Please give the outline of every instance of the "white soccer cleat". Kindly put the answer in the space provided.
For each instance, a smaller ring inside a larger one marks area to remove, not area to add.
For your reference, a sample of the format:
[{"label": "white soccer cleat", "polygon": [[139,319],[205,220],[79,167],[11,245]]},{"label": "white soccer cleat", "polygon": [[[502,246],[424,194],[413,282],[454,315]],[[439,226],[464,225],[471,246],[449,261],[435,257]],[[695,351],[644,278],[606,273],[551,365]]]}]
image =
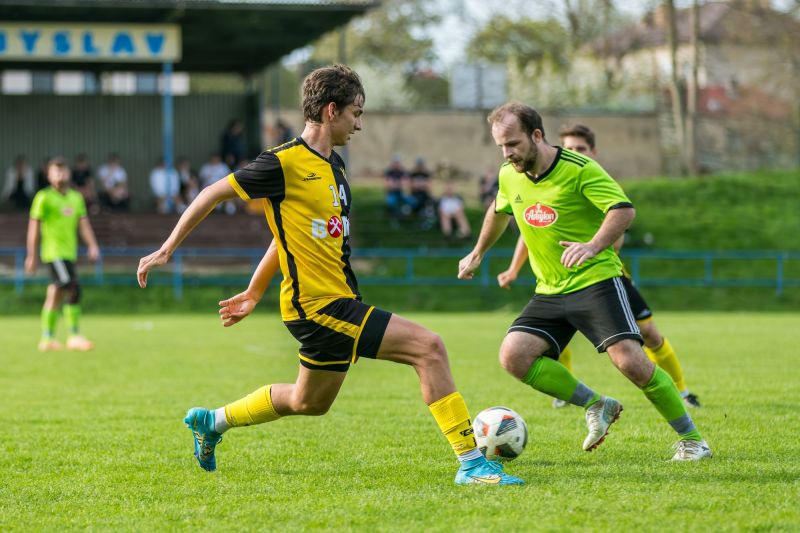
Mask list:
[{"label": "white soccer cleat", "polygon": [[59,351],[63,350],[63,345],[58,341],[54,339],[46,339],[41,339],[38,345],[38,349],[40,352]]},{"label": "white soccer cleat", "polygon": [[676,451],[671,460],[672,461],[698,461],[704,459],[711,458],[713,454],[706,441],[686,440],[680,440],[674,446]]},{"label": "white soccer cleat", "polygon": [[623,406],[616,400],[610,397],[603,396],[601,399],[588,408],[585,415],[589,432],[583,443],[583,449],[586,451],[591,451],[599,446],[604,440],[608,432],[611,425],[619,418],[620,414],[623,410]]},{"label": "white soccer cleat", "polygon": [[73,335],[68,338],[66,346],[68,350],[77,351],[89,351],[94,348],[94,344],[90,341],[81,335]]}]

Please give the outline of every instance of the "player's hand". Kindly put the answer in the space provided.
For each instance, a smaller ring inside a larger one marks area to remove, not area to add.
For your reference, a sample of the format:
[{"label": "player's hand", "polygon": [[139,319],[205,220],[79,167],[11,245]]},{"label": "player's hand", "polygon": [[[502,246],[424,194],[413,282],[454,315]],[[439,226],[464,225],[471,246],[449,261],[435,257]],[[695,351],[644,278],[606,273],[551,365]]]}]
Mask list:
[{"label": "player's hand", "polygon": [[561,262],[566,268],[570,268],[579,266],[588,260],[596,256],[599,252],[596,248],[588,243],[583,243],[567,241],[559,241],[560,245],[566,247],[561,257]]},{"label": "player's hand", "polygon": [[37,265],[37,261],[35,256],[26,256],[24,263],[25,272],[28,274],[33,274],[36,270]]},{"label": "player's hand", "polygon": [[90,260],[94,262],[97,261],[100,256],[100,252],[99,247],[95,246],[89,246],[87,250],[87,255]]},{"label": "player's hand", "polygon": [[498,285],[502,288],[510,290],[510,286],[517,278],[517,274],[512,272],[511,270],[507,270],[498,274],[497,279]]},{"label": "player's hand", "polygon": [[224,327],[229,327],[239,322],[248,316],[254,309],[259,302],[245,291],[225,300],[219,302],[220,309],[219,314]]},{"label": "player's hand", "polygon": [[140,259],[139,266],[137,270],[137,277],[140,288],[145,288],[147,285],[147,277],[148,273],[152,268],[166,264],[169,260],[171,255],[160,249],[151,254]]},{"label": "player's hand", "polygon": [[482,255],[478,254],[477,252],[473,251],[459,261],[458,279],[466,280],[467,279],[472,279],[475,271],[479,268],[482,260]]}]

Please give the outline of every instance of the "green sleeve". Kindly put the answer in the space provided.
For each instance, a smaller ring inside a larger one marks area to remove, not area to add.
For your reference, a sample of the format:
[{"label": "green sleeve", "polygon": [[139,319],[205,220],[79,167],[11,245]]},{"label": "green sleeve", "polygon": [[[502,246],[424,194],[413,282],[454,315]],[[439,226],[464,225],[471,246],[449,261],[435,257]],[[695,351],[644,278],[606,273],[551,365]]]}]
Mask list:
[{"label": "green sleeve", "polygon": [[590,163],[584,166],[581,172],[580,187],[581,194],[589,200],[599,210],[605,213],[612,207],[622,204],[632,206],[631,202],[617,182],[611,178],[601,166],[592,160]]},{"label": "green sleeve", "polygon": [[45,197],[44,190],[40,190],[42,191],[37,192],[33,200],[32,205],[30,211],[30,218],[37,220],[41,220],[44,215],[44,209]]},{"label": "green sleeve", "polygon": [[83,197],[80,193],[76,193],[78,194],[77,199],[78,206],[77,213],[79,218],[86,217],[87,215],[86,203]]}]

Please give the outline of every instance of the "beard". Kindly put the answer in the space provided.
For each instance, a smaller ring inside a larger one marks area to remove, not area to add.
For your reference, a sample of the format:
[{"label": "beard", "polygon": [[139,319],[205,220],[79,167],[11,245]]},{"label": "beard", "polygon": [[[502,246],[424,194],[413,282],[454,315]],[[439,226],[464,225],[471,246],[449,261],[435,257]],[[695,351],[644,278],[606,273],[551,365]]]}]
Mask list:
[{"label": "beard", "polygon": [[516,161],[512,160],[511,163],[515,170],[520,173],[530,173],[535,167],[538,160],[538,156],[539,152],[536,144],[531,142],[530,144],[530,148],[526,154],[520,159]]}]

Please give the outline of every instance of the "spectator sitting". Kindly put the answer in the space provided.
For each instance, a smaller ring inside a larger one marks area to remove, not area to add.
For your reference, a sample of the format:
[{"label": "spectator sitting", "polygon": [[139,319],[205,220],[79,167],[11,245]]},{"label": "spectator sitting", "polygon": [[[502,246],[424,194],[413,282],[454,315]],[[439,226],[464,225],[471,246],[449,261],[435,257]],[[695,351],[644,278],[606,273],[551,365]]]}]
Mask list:
[{"label": "spectator sitting", "polygon": [[178,204],[178,197],[180,186],[179,178],[175,169],[166,167],[164,159],[160,158],[157,163],[156,167],[151,170],[149,178],[151,189],[157,203],[157,212],[160,214],[168,214],[177,210]]},{"label": "spectator sitting", "polygon": [[111,154],[108,159],[107,163],[101,166],[98,170],[98,176],[101,188],[98,195],[101,205],[114,211],[124,211],[129,209],[129,194],[127,182],[127,174],[125,170],[121,165],[121,160],[119,156],[115,154]]},{"label": "spectator sitting", "polygon": [[444,236],[448,238],[453,237],[453,222],[457,227],[457,232],[456,236],[460,239],[465,239],[471,237],[471,230],[470,225],[465,213],[465,208],[463,200],[456,192],[453,181],[447,181],[445,185],[444,191],[439,200],[439,216],[441,229]]},{"label": "spectator sitting", "polygon": [[[211,154],[208,162],[202,166],[199,172],[200,183],[202,188],[205,188],[230,174],[231,170],[228,165],[223,162],[218,154]],[[231,215],[236,212],[236,204],[232,201],[226,201],[217,206],[216,210],[224,209],[227,214]]]},{"label": "spectator sitting", "polygon": [[496,166],[489,166],[484,174],[481,175],[479,179],[479,197],[482,205],[486,208],[495,200],[499,186],[499,177]]},{"label": "spectator sitting", "polygon": [[431,173],[427,167],[424,159],[418,158],[410,173],[411,185],[411,194],[413,202],[413,210],[416,215],[422,219],[422,229],[429,229],[435,222],[436,215],[435,210],[435,202],[431,192]]},{"label": "spectator sitting", "polygon": [[221,146],[221,158],[229,168],[234,168],[238,162],[244,158],[245,154],[244,128],[241,120],[233,119],[228,124],[222,137]]},{"label": "spectator sitting", "polygon": [[97,194],[92,170],[87,156],[81,153],[76,156],[73,168],[71,172],[71,179],[72,187],[83,196],[87,211],[91,214],[96,214],[99,210],[97,203]]},{"label": "spectator sitting", "polygon": [[27,163],[24,155],[20,155],[15,158],[14,164],[7,169],[5,181],[0,198],[0,202],[3,203],[7,201],[13,205],[15,209],[27,211],[36,192],[36,184],[33,171]]},{"label": "spectator sitting", "polygon": [[403,167],[399,155],[394,155],[389,166],[384,172],[385,196],[386,206],[390,216],[393,225],[397,226],[397,222],[401,215],[407,215],[410,211],[410,207],[404,194],[403,189],[403,185],[404,181],[407,177],[407,173]]},{"label": "spectator sitting", "polygon": [[199,175],[201,188],[205,188],[228,175],[231,171],[230,167],[223,162],[219,154],[215,153],[210,156],[208,161],[200,168]]},{"label": "spectator sitting", "polygon": [[200,184],[198,176],[192,168],[190,160],[185,157],[180,157],[177,162],[176,169],[178,176],[180,185],[179,194],[179,201],[177,207],[178,212],[182,213],[189,204],[196,198],[200,191]]},{"label": "spectator sitting", "polygon": [[277,119],[275,123],[275,132],[276,146],[284,144],[290,141],[295,137],[290,127],[282,119]]}]

